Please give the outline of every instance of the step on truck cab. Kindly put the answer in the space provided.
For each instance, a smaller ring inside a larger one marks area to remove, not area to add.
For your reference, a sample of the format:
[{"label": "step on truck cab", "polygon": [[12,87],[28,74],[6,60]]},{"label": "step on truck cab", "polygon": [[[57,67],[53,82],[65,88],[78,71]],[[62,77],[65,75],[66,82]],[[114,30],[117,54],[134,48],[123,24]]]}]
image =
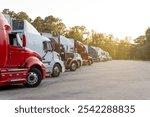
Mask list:
[{"label": "step on truck cab", "polygon": [[6,19],[2,13],[0,13],[0,56],[1,54],[0,61],[0,86],[11,85],[16,84],[20,84],[20,83],[27,87],[34,87],[38,86],[41,82],[41,80],[45,78],[46,71],[45,67],[41,61],[42,59],[39,54],[27,48],[26,47],[26,38],[24,34],[22,41],[18,33],[13,33],[9,30],[11,30],[11,27]]},{"label": "step on truck cab", "polygon": [[12,19],[11,23],[12,25],[12,32],[16,33],[16,32],[20,34],[20,35],[24,34],[26,35],[27,47],[35,51],[42,57],[42,61],[44,64],[46,68],[46,70],[47,76],[58,77],[60,74],[60,72],[64,72],[65,70],[64,62],[60,59],[60,57],[59,53],[55,52],[51,46],[51,42],[48,38],[41,35],[28,21],[24,20],[20,20]]}]

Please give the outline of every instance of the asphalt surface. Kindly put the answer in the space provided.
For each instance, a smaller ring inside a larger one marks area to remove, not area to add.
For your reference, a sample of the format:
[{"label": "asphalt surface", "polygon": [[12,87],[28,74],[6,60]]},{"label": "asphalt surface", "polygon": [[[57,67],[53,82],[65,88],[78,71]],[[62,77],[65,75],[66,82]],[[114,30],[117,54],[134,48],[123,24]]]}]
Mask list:
[{"label": "asphalt surface", "polygon": [[78,99],[83,100],[108,100],[106,99],[113,100],[139,100],[150,99],[150,62],[146,61],[132,61],[118,60],[114,60],[112,61],[96,63],[90,66],[84,66],[74,72],[66,72],[61,74],[60,77],[56,78],[47,78],[44,80],[42,82],[37,88],[26,88],[22,86],[18,86],[0,87],[0,100],[55,100],[73,100]]}]

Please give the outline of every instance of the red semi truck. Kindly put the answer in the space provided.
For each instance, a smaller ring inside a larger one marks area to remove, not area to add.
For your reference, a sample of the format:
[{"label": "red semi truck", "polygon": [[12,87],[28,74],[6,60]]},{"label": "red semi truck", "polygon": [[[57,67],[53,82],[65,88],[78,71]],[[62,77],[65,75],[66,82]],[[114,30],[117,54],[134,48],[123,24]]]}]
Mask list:
[{"label": "red semi truck", "polygon": [[25,47],[26,45],[26,38],[24,34],[22,41],[17,33],[11,33],[10,30],[11,28],[9,24],[1,12],[0,15],[0,57],[0,86],[18,84],[22,84],[27,87],[36,87],[40,84],[42,79],[45,78],[46,70],[42,62],[41,61],[42,59],[39,54]]},{"label": "red semi truck", "polygon": [[88,64],[89,65],[93,64],[93,60],[91,56],[89,55],[85,45],[82,43],[78,41],[76,41],[74,40],[75,45],[77,53],[79,53],[81,56],[83,60],[83,64],[86,65]]}]

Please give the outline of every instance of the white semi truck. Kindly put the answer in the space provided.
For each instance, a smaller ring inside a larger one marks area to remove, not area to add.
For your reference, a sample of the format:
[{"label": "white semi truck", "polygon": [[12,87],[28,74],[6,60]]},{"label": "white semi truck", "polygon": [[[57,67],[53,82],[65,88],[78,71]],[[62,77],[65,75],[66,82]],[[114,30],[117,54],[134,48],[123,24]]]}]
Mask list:
[{"label": "white semi truck", "polygon": [[100,61],[107,61],[108,59],[107,54],[109,54],[109,53],[105,51],[98,47],[92,47],[95,48],[98,53],[98,55],[100,59]]},{"label": "white semi truck", "polygon": [[40,54],[40,55],[43,59],[42,61],[44,64],[46,68],[46,71],[47,75],[50,75],[54,77],[58,77],[60,74],[60,72],[64,72],[65,70],[64,62],[60,59],[60,57],[59,53],[55,52],[51,46],[51,41],[47,38],[41,35],[29,22],[25,20],[21,20],[11,19],[11,21],[9,21],[12,27],[12,32],[16,33],[20,33],[20,35],[24,34],[26,37],[27,43],[27,47],[35,51]]},{"label": "white semi truck", "polygon": [[83,62],[83,61],[80,54],[78,53],[77,53],[74,41],[73,39],[70,39],[60,35],[60,36],[55,37],[48,33],[42,33],[42,35],[47,37],[52,41],[53,39],[54,43],[53,45],[56,47],[54,47],[56,52],[60,53],[61,57],[61,58],[65,63],[66,70],[67,69],[71,69],[69,70],[74,71],[81,66],[82,66]]},{"label": "white semi truck", "polygon": [[[80,68],[78,67],[82,66],[83,62],[83,60],[80,54],[78,53],[77,53],[74,41],[73,39],[70,39],[63,36],[59,36],[58,39],[58,43],[62,46],[61,51],[62,54],[63,52],[64,51],[65,55],[66,63],[66,68],[71,70],[73,66],[72,67],[73,64],[71,63],[77,63],[76,66],[76,68]],[[62,48],[64,47],[64,50]],[[67,61],[71,61],[69,62],[67,62]],[[72,71],[74,71],[73,69]]]}]

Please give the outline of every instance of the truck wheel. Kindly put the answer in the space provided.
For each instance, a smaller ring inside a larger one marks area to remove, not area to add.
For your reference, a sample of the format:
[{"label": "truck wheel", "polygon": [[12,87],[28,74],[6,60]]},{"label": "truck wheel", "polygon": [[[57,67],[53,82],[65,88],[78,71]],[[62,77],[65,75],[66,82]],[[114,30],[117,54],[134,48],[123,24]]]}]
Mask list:
[{"label": "truck wheel", "polygon": [[99,57],[98,62],[101,62],[101,59]]},{"label": "truck wheel", "polygon": [[74,62],[72,62],[70,66],[70,71],[75,71],[77,68],[77,64]]},{"label": "truck wheel", "polygon": [[92,61],[90,59],[88,62],[88,65],[91,65],[92,63]]},{"label": "truck wheel", "polygon": [[53,76],[51,77],[58,77],[60,74],[61,70],[60,66],[61,65],[55,64],[53,68],[53,71],[51,75]]},{"label": "truck wheel", "polygon": [[81,62],[82,61],[78,60],[78,68],[82,67],[81,66]]},{"label": "truck wheel", "polygon": [[42,75],[41,71],[36,68],[32,68],[29,72],[28,74],[26,83],[23,85],[26,87],[36,87],[40,84],[42,79]]}]

